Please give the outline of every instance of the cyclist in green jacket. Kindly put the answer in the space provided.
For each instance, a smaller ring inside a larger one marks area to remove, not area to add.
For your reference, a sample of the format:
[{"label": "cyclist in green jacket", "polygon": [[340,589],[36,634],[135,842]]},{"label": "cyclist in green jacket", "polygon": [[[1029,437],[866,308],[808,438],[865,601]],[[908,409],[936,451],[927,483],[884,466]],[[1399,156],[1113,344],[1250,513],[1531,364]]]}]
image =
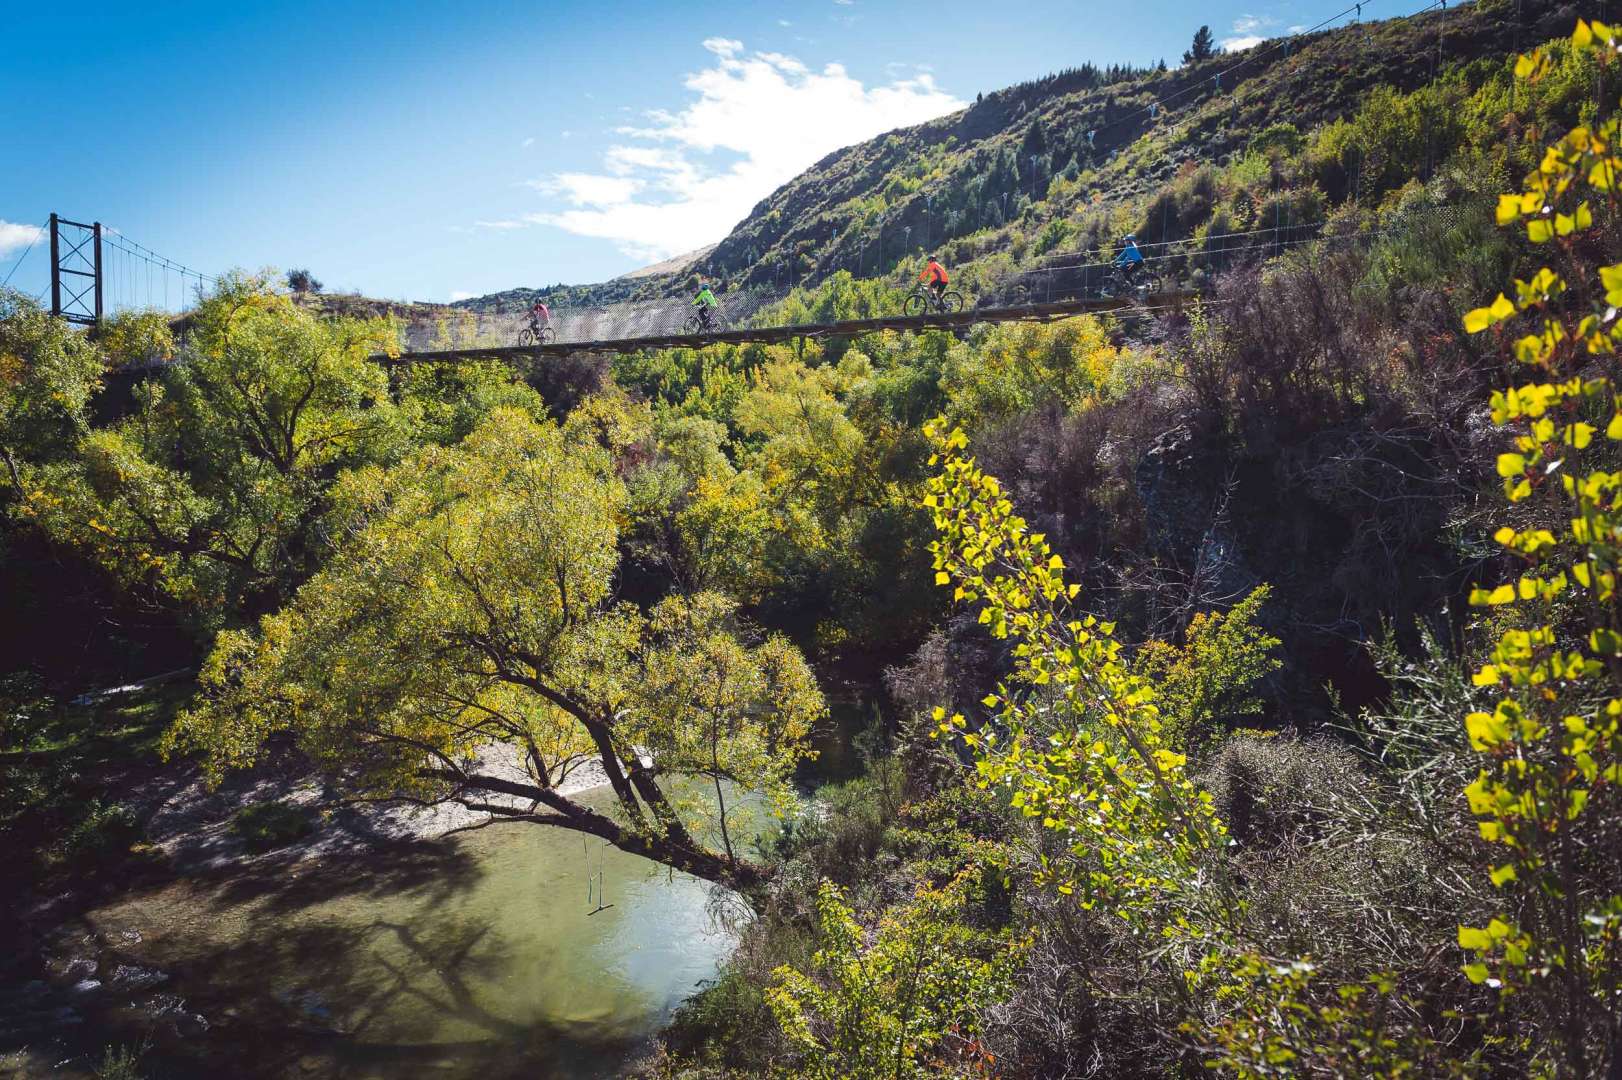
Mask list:
[{"label": "cyclist in green jacket", "polygon": [[699,290],[692,303],[700,309],[698,313],[702,324],[707,328],[710,322],[712,313],[718,306],[718,302],[708,282],[701,282]]}]

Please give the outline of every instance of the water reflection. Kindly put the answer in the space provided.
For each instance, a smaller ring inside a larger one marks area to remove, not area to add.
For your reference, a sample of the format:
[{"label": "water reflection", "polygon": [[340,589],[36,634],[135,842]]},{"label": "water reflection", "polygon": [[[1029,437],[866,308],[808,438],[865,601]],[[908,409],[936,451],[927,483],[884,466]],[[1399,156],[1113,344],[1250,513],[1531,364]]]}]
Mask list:
[{"label": "water reflection", "polygon": [[[127,929],[141,932],[140,958],[176,972],[173,989],[216,1025],[206,1040],[210,1057],[230,1056],[232,1075],[369,1077],[610,1077],[643,1046],[701,980],[712,976],[734,939],[709,918],[707,885],[575,834],[533,826],[506,826],[358,859],[251,876],[192,879],[95,912],[92,926],[110,941]],[[209,1071],[190,1054],[160,1047],[172,1075]]]}]

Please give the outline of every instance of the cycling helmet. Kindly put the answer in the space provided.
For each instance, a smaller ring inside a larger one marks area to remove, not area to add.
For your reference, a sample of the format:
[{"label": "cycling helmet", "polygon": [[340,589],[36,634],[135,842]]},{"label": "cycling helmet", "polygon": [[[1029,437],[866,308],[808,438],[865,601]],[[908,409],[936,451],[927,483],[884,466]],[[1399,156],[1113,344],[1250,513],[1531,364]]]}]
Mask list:
[{"label": "cycling helmet", "polygon": [[1129,233],[1124,237],[1123,242],[1130,242],[1135,243],[1135,235]]}]

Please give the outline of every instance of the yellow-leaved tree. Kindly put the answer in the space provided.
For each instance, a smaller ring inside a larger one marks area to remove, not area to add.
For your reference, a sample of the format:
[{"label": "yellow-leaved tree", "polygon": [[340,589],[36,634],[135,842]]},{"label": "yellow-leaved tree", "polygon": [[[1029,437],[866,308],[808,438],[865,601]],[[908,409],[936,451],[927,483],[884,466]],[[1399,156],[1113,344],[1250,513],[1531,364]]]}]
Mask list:
[{"label": "yellow-leaved tree", "polygon": [[[168,745],[203,750],[213,774],[257,761],[271,735],[289,731],[308,754],[364,794],[432,802],[451,800],[496,816],[590,833],[626,850],[753,895],[764,885],[763,871],[740,854],[735,822],[739,795],[782,801],[824,704],[809,667],[786,638],[756,633],[738,617],[732,602],[714,592],[672,597],[646,612],[612,597],[625,492],[593,423],[559,426],[512,407],[499,407],[458,446],[425,448],[396,466],[357,469],[341,479],[333,498],[345,523],[333,556],[286,607],[263,620],[257,633],[224,632],[202,673],[203,703],[179,719]],[[601,771],[618,801],[618,815],[602,813],[561,790],[571,773],[588,763]]]},{"label": "yellow-leaved tree", "polygon": [[[1551,147],[1519,191],[1500,196],[1498,224],[1525,228],[1528,240],[1548,250],[1547,264],[1464,319],[1468,332],[1491,333],[1519,364],[1518,379],[1491,397],[1491,418],[1513,441],[1496,463],[1508,505],[1496,539],[1521,567],[1512,580],[1475,590],[1471,602],[1489,610],[1498,642],[1474,682],[1498,692],[1493,710],[1470,713],[1464,722],[1483,766],[1466,793],[1482,837],[1498,852],[1489,876],[1504,898],[1502,911],[1483,926],[1460,926],[1458,944],[1474,955],[1464,969],[1470,980],[1497,988],[1533,1060],[1566,1076],[1613,1075],[1622,1064],[1622,686],[1622,614],[1615,586],[1622,552],[1622,399],[1615,359],[1622,336],[1622,263],[1604,266],[1603,252],[1616,252],[1621,123],[1615,114],[1594,126],[1577,126]],[[1571,46],[1609,66],[1622,40],[1620,28],[1579,21]],[[1545,53],[1520,58],[1516,77],[1537,80],[1550,66]]]}]

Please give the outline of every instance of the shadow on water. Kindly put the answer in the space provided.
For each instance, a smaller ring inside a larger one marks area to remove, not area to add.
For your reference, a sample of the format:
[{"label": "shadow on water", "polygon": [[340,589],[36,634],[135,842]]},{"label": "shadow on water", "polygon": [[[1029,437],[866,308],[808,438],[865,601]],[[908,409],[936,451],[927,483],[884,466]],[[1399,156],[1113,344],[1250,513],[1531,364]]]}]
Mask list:
[{"label": "shadow on water", "polygon": [[513,826],[428,843],[407,843],[319,860],[205,871],[121,899],[86,916],[84,936],[107,944],[98,966],[100,977],[124,964],[160,969],[170,977],[143,998],[104,991],[75,1002],[83,1021],[70,1040],[80,1052],[150,1039],[146,1075],[181,1078],[210,1076],[374,1078],[402,1076],[572,1078],[616,1076],[730,948],[731,938],[710,925],[704,884],[557,829]]}]

